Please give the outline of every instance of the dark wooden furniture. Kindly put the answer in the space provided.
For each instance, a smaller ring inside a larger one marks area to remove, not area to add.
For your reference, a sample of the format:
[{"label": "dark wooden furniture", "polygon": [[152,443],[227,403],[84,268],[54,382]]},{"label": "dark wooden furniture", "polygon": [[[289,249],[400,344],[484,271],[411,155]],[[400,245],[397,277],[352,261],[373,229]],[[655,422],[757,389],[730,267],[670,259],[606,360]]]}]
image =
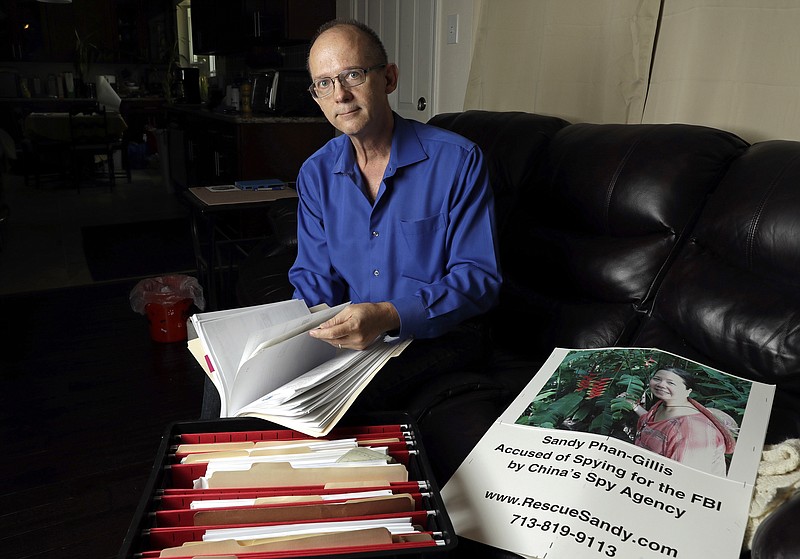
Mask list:
[{"label": "dark wooden furniture", "polygon": [[232,54],[243,53],[261,48],[273,48],[283,45],[308,42],[321,24],[336,17],[336,0],[234,0],[224,3],[213,0],[192,0],[192,31],[194,51],[200,54]]},{"label": "dark wooden furniture", "polygon": [[172,183],[177,190],[199,186],[230,184],[237,180],[249,180],[275,178],[290,182],[295,180],[300,167],[307,157],[334,136],[334,130],[324,117],[246,117],[236,114],[228,114],[195,108],[172,107],[168,111],[170,170]]},{"label": "dark wooden furniture", "polygon": [[[38,187],[42,181],[42,167],[47,157],[61,159],[68,157],[68,171],[74,185],[79,188],[84,169],[93,166],[94,162],[91,156],[100,155],[106,158],[109,184],[113,186],[116,175],[114,168],[114,154],[123,150],[122,138],[127,125],[119,113],[110,113],[95,105],[71,104],[67,112],[30,113],[24,119],[24,135],[29,142],[32,160],[32,166]],[[123,171],[130,183],[129,168],[124,167]],[[62,177],[65,170],[61,168]]]},{"label": "dark wooden furniture", "polygon": [[[60,121],[53,118],[54,122],[40,122],[26,121],[29,115],[36,113],[54,114],[59,113],[64,117],[73,111],[91,111],[97,109],[97,100],[85,98],[9,98],[0,100],[0,127],[9,132],[20,148],[21,154],[18,164],[28,184],[33,175],[38,186],[46,179],[54,178],[63,182],[69,174],[68,156],[69,152],[69,127],[67,117]],[[123,102],[121,108],[122,119],[113,119],[111,125],[115,129],[119,128],[123,135],[124,144],[126,145],[129,131],[126,127],[128,120],[127,114],[136,115],[136,108],[142,105],[149,106],[156,103],[163,103],[163,99]],[[127,152],[123,145],[123,167],[127,178]],[[137,123],[138,119],[133,118],[133,122]]]},{"label": "dark wooden furniture", "polygon": [[[126,126],[121,129],[113,129],[113,122],[125,124],[118,112],[110,114],[104,107],[98,107],[90,111],[73,110],[69,112],[70,148],[73,184],[79,192],[81,183],[86,174],[91,179],[98,179],[95,160],[100,157],[105,157],[105,174],[108,181],[109,188],[113,188],[116,180],[116,175],[114,159],[115,153],[123,151],[123,133]],[[128,183],[132,181],[129,167],[124,170]]]},{"label": "dark wooden furniture", "polygon": [[[293,184],[303,162],[334,135],[334,130],[324,117],[300,117],[242,116],[238,114],[227,114],[202,109],[176,106],[168,109],[168,143],[170,178],[174,190],[179,194],[193,188],[220,185],[232,185],[238,180],[278,179]],[[268,204],[233,204],[229,207],[206,207],[190,194],[187,199],[194,213],[196,252],[204,286],[208,293],[212,309],[225,308],[237,304],[232,295],[236,284],[238,265],[247,255],[248,250],[271,234]]]},{"label": "dark wooden furniture", "polygon": [[244,191],[240,190],[212,192],[206,187],[196,187],[183,192],[184,199],[191,209],[191,228],[199,278],[204,289],[209,310],[215,310],[237,306],[234,294],[239,263],[247,257],[253,247],[274,233],[270,217],[273,206],[297,208],[296,192],[291,188],[267,191]]}]

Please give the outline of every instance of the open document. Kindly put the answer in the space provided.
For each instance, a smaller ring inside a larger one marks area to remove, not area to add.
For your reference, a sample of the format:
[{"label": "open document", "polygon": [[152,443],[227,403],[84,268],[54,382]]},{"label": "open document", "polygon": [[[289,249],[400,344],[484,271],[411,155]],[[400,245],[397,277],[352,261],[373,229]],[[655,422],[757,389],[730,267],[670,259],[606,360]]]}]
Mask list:
[{"label": "open document", "polygon": [[336,315],[346,304],[331,308],[309,309],[301,299],[235,309],[194,314],[190,321],[189,349],[204,369],[220,394],[222,417],[247,416],[261,417],[312,436],[324,436],[339,420],[374,376],[390,358],[399,354],[411,341],[398,342],[379,339],[364,351],[338,349],[309,335],[308,331]]},{"label": "open document", "polygon": [[705,558],[729,559],[740,554],[775,387],[739,378],[657,349],[621,348],[574,350],[557,348],[522,392],[489,429],[441,491],[457,535],[530,557]]}]

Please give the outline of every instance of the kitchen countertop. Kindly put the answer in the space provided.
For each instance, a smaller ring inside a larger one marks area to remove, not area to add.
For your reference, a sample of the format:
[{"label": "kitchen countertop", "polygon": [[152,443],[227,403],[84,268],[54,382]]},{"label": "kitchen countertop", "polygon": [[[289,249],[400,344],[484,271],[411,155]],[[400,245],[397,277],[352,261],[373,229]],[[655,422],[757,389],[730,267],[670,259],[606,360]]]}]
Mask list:
[{"label": "kitchen countertop", "polygon": [[240,112],[224,112],[218,109],[214,110],[210,110],[201,105],[186,105],[176,104],[167,108],[174,112],[193,115],[202,118],[208,118],[236,124],[258,124],[281,123],[316,123],[327,122],[327,119],[321,114],[317,116],[281,116],[258,113],[252,113],[249,115],[245,115]]},{"label": "kitchen countertop", "polygon": [[[166,105],[163,98],[143,97],[122,98],[122,104],[130,107],[140,105],[164,104],[164,108],[170,111],[237,124],[295,123],[316,123],[327,122],[326,118],[321,113],[317,116],[287,116],[252,113],[248,116],[236,111],[225,112],[219,108],[211,111],[203,105],[194,105],[180,104]],[[0,103],[20,106],[29,111],[58,111],[57,107],[68,107],[94,104],[97,100],[86,98],[61,98],[40,97],[36,98],[0,98]]]},{"label": "kitchen countertop", "polygon": [[[71,98],[65,97],[61,98],[55,97],[10,97],[8,98],[0,98],[0,102],[17,104],[18,105],[49,103],[77,104],[92,103],[98,102],[95,98]],[[152,103],[165,102],[164,98],[156,97],[122,97],[120,102],[127,103]]]}]

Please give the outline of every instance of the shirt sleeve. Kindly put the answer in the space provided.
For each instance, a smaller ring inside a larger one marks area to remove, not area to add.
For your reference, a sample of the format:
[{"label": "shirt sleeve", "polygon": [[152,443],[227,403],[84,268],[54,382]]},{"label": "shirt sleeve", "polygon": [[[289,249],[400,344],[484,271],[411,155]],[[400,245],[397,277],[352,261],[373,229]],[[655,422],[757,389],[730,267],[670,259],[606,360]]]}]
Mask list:
[{"label": "shirt sleeve", "polygon": [[298,224],[297,238],[298,244],[298,256],[289,271],[289,279],[294,288],[293,299],[303,299],[309,307],[324,303],[332,307],[345,301],[347,287],[343,279],[336,271],[330,261],[319,200],[315,196],[316,189],[307,188],[308,174],[305,166],[300,169],[296,186],[299,197],[297,216]]}]

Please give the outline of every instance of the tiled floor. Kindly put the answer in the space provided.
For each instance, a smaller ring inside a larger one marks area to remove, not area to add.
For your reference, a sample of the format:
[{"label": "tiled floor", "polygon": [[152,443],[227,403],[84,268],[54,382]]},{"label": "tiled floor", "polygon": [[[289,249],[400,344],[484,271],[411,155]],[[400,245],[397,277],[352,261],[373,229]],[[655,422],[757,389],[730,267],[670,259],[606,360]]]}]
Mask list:
[{"label": "tiled floor", "polygon": [[79,192],[70,186],[44,182],[40,188],[24,185],[24,177],[14,174],[3,174],[0,197],[10,208],[0,253],[0,295],[44,290],[62,287],[92,284],[92,279],[87,268],[82,248],[81,227],[85,226],[162,219],[187,215],[188,210],[165,185],[157,160],[150,168],[133,171],[131,184],[123,178],[117,180],[113,191],[103,185],[83,185]]}]

